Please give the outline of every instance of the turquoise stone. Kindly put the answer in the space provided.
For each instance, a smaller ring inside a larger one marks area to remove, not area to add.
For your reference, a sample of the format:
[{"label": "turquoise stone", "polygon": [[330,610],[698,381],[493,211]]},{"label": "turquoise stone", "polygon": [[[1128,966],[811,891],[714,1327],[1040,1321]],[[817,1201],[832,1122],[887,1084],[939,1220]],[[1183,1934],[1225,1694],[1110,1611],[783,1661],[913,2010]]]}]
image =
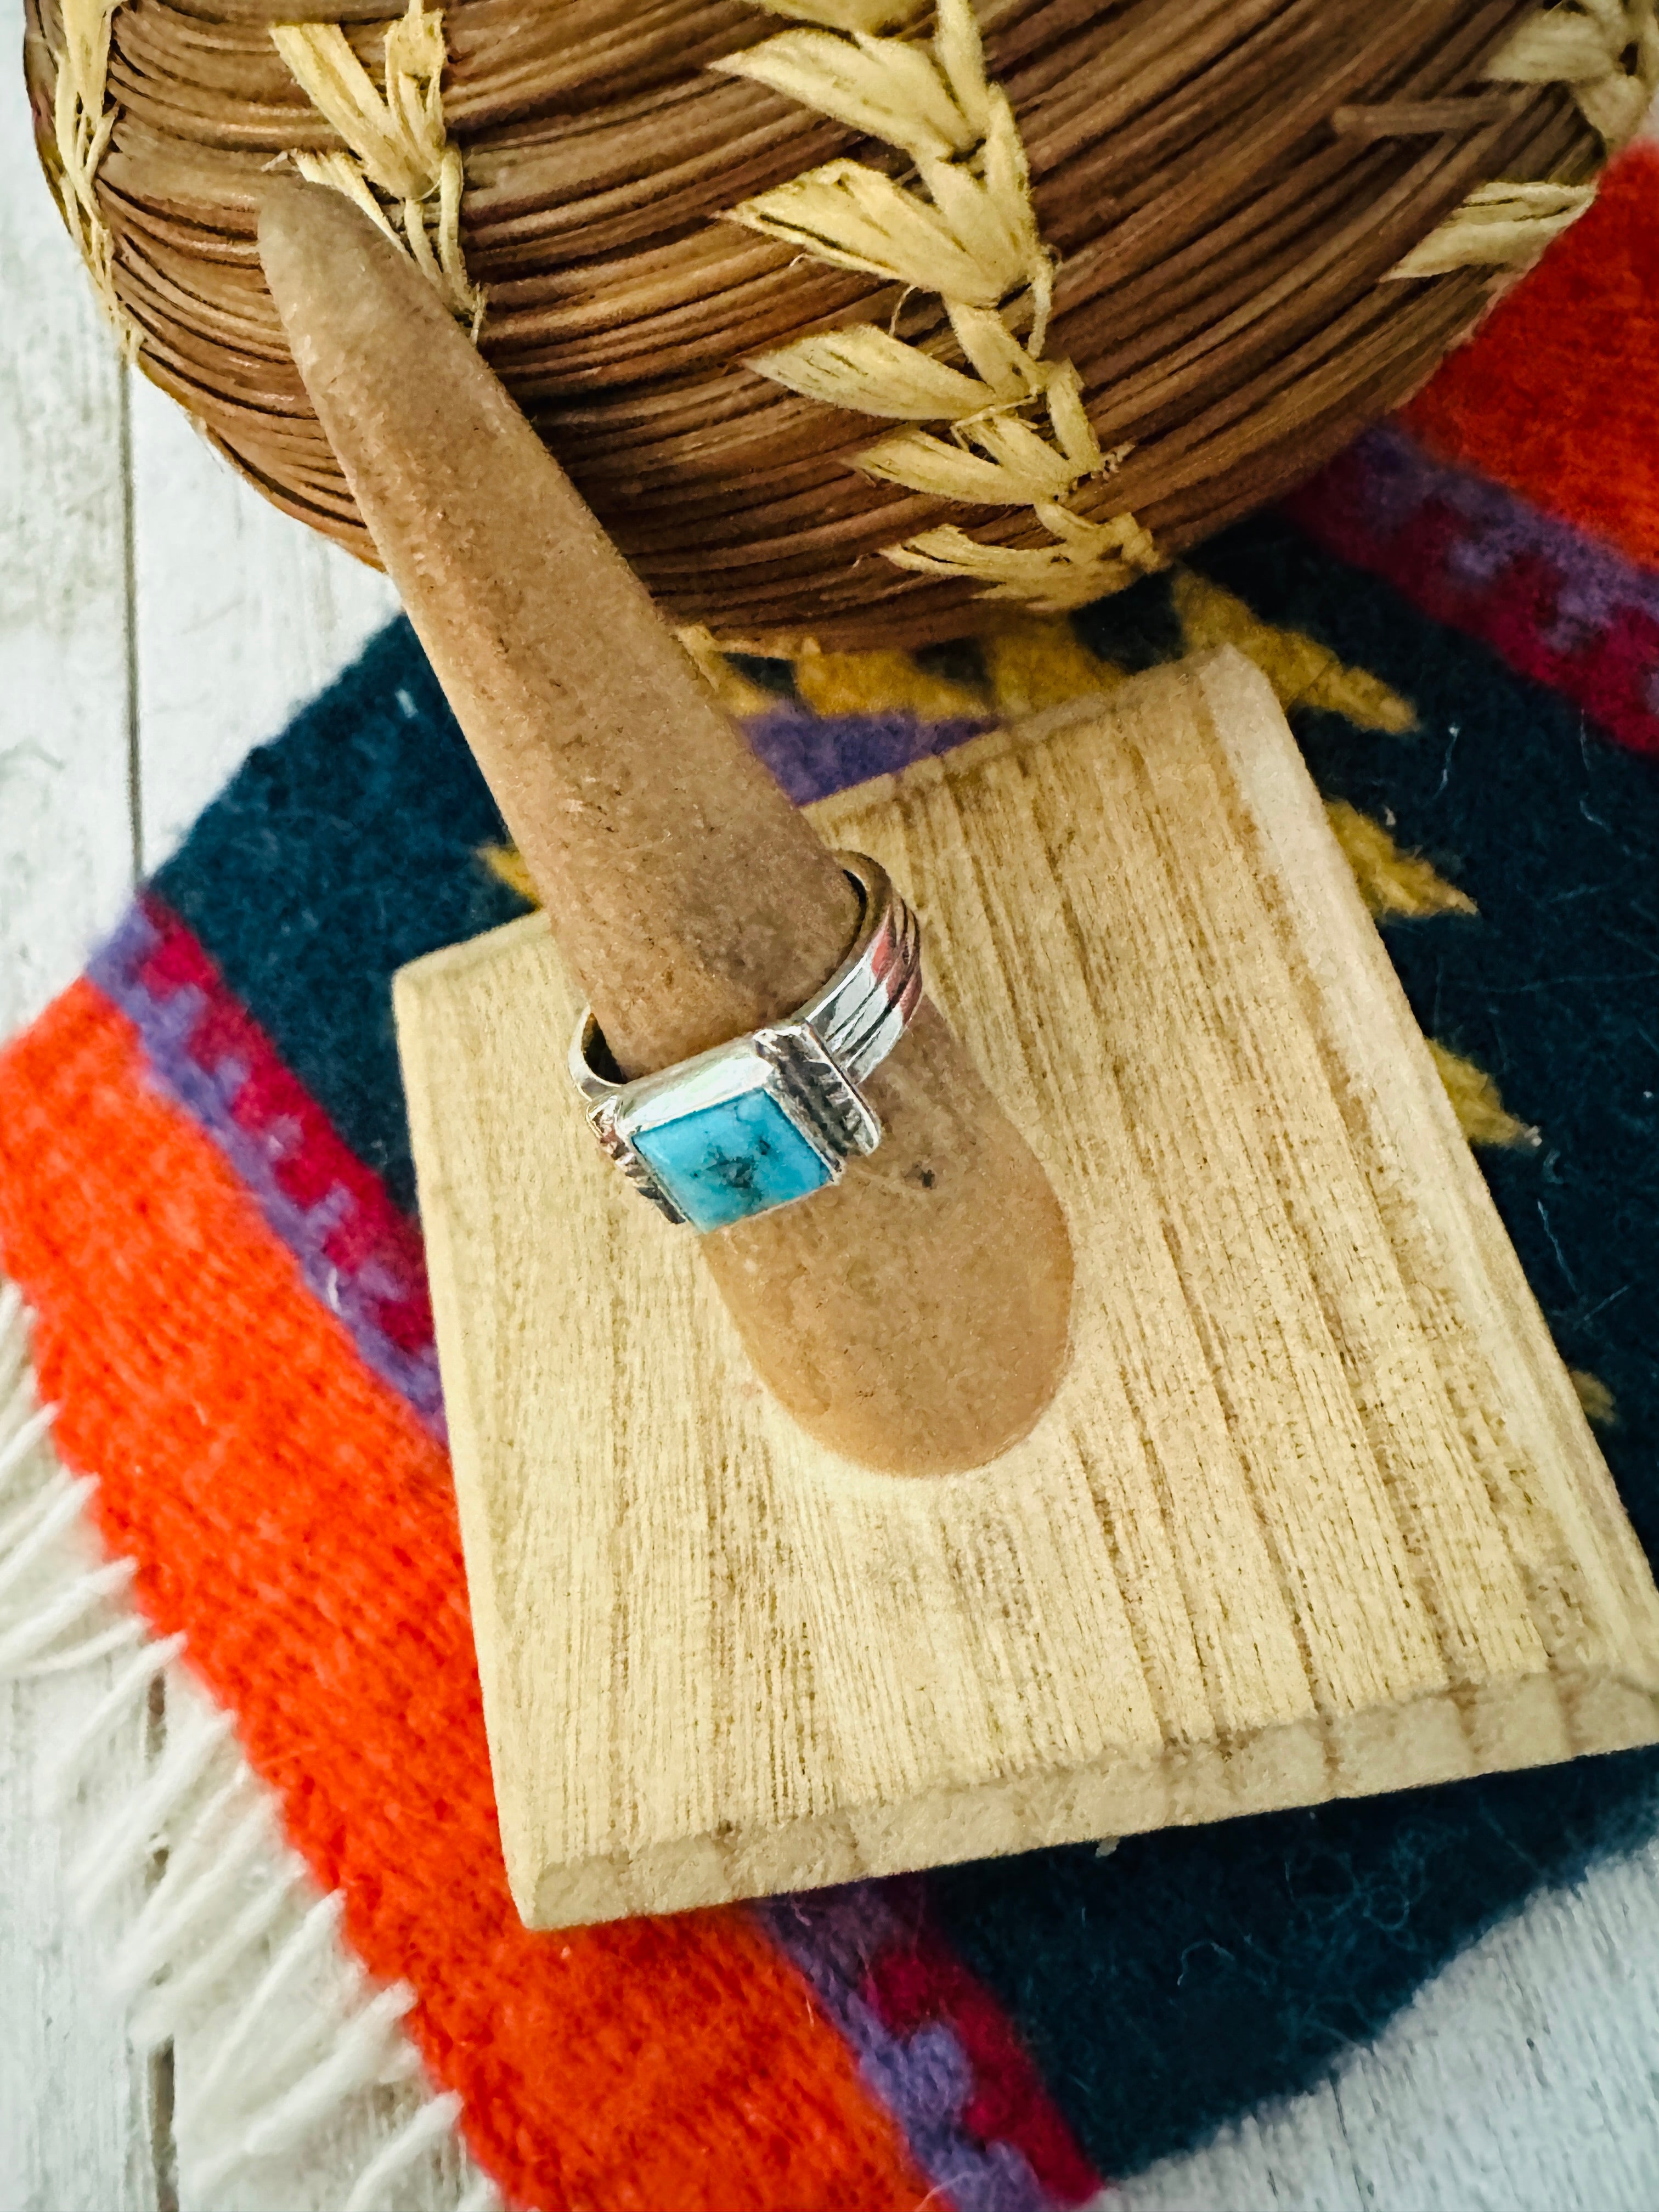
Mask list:
[{"label": "turquoise stone", "polygon": [[695,1230],[704,1234],[819,1189],[831,1180],[830,1170],[769,1094],[758,1088],[632,1133],[632,1142]]}]

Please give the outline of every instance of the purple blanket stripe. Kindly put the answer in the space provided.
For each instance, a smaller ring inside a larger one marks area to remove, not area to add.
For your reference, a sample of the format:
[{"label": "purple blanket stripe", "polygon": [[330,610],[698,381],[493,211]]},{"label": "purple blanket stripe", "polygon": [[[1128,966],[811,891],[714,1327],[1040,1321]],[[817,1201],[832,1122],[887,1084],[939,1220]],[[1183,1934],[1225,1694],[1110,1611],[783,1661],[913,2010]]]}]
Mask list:
[{"label": "purple blanket stripe", "polygon": [[88,964],[88,977],[134,1023],[149,1067],[159,1085],[217,1146],[272,1230],[297,1261],[307,1287],[344,1324],[366,1365],[402,1397],[430,1433],[447,1442],[435,1344],[411,1352],[393,1344],[377,1322],[375,1304],[397,1291],[370,1266],[349,1275],[329,1255],[328,1243],[353,1205],[350,1193],[337,1184],[319,1203],[304,1208],[283,1191],[276,1174],[282,1155],[270,1145],[270,1131],[256,1136],[238,1122],[234,1109],[250,1071],[232,1055],[204,1067],[190,1048],[208,1005],[204,994],[187,984],[163,997],[146,988],[142,971],[161,940],[143,908],[135,906]]},{"label": "purple blanket stripe", "polygon": [[902,1932],[884,1884],[868,1881],[843,1887],[768,1899],[753,1909],[770,1934],[805,1975],[853,2050],[866,2081],[898,2120],[919,2166],[959,2212],[1048,2212],[1052,2201],[1019,2150],[1009,2143],[978,2144],[966,2135],[960,2118],[975,2087],[970,2063],[956,2035],[943,2023],[930,2023],[902,2041],[885,2027],[860,1990],[878,1953]]},{"label": "purple blanket stripe", "polygon": [[804,805],[879,775],[895,773],[917,760],[943,753],[995,726],[994,718],[957,718],[931,722],[908,712],[818,717],[804,707],[784,702],[776,708],[746,719],[743,726],[751,746],[797,805]]},{"label": "purple blanket stripe", "polygon": [[1659,751],[1659,577],[1634,566],[1620,551],[1531,507],[1501,486],[1432,459],[1396,423],[1375,428],[1283,503],[1285,514],[1328,552],[1389,582],[1424,613],[1488,643],[1510,666],[1573,698],[1607,734],[1639,751]]}]

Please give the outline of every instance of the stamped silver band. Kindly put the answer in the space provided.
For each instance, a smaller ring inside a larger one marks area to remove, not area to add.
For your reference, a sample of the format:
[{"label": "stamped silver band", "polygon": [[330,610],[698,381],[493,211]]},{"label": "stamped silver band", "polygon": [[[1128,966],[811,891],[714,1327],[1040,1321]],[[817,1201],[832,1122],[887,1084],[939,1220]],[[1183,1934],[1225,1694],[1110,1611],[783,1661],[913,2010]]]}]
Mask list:
[{"label": "stamped silver band", "polygon": [[592,1064],[605,1050],[591,1009],[584,1010],[570,1048],[569,1070],[600,1144],[635,1187],[672,1219],[710,1231],[808,1195],[840,1178],[848,1158],[874,1151],[883,1132],[860,1085],[897,1043],[922,997],[919,922],[876,861],[844,851],[835,856],[861,898],[860,925],[848,953],[825,985],[793,1015],[656,1073],[626,1083],[608,1077]]}]

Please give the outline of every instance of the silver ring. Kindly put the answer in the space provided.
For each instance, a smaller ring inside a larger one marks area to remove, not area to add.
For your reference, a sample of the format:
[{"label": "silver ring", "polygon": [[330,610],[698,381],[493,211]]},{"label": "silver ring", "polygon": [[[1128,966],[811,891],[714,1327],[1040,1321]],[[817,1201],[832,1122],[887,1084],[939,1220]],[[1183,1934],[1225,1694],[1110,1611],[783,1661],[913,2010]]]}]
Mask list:
[{"label": "silver ring", "polygon": [[606,1049],[591,1007],[584,1010],[570,1048],[569,1071],[599,1141],[634,1186],[670,1219],[706,1232],[805,1197],[840,1179],[848,1159],[875,1151],[882,1126],[860,1086],[902,1037],[922,996],[920,925],[879,865],[864,855],[842,851],[834,856],[860,896],[860,922],[850,951],[826,984],[792,1016],[653,1074],[627,1083],[602,1072]]}]

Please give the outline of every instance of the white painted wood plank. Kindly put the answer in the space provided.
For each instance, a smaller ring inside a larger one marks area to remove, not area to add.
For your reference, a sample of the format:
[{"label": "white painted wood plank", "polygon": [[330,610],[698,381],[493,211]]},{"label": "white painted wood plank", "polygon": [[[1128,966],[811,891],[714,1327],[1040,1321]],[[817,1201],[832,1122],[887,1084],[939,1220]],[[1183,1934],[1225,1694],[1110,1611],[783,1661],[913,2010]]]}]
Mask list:
[{"label": "white painted wood plank", "polygon": [[[13,59],[0,78],[0,1037],[31,1018],[77,972],[95,938],[114,921],[131,890],[126,534],[122,375],[114,346],[37,169],[21,75]],[[111,1685],[111,1660],[70,1677],[0,1687],[0,2203],[6,2212],[161,2212],[167,2143],[153,2140],[150,2067],[132,2051],[104,1982],[107,1942],[74,1924],[64,1894],[64,1830],[40,1807],[43,1773],[54,1753]],[[71,1820],[95,1822],[117,1808],[141,1775],[141,1745],[118,1743],[88,1785]],[[0,0],[0,50],[15,58],[22,37],[20,0]],[[136,1878],[115,1904],[134,1911],[143,1891]]]},{"label": "white painted wood plank", "polygon": [[35,163],[27,100],[15,58],[21,41],[21,0],[0,1],[0,1037],[9,1035],[75,975],[96,936],[114,921],[130,892],[132,854],[129,823],[125,499],[121,463],[121,374],[115,348]]},{"label": "white painted wood plank", "polygon": [[[106,1927],[91,1932],[76,1923],[66,1893],[65,1861],[71,1845],[118,1812],[140,1771],[141,1747],[136,1737],[112,1748],[71,1806],[59,1815],[44,1804],[52,1759],[110,1687],[118,1662],[106,1659],[70,1676],[0,1686],[0,2207],[6,2212],[163,2212],[169,2199],[158,2190],[157,2168],[170,2163],[165,2127],[154,2126],[149,2063],[131,2051],[106,1982],[110,1948]],[[143,1893],[137,1879],[111,1901],[118,1921],[136,1911]]]},{"label": "white painted wood plank", "polygon": [[308,529],[271,508],[210,449],[178,406],[144,382],[135,381],[132,423],[135,499],[136,635],[143,799],[143,863],[147,872],[166,858],[254,745],[277,734],[295,709],[324,688],[397,611],[397,598],[384,578]]}]

